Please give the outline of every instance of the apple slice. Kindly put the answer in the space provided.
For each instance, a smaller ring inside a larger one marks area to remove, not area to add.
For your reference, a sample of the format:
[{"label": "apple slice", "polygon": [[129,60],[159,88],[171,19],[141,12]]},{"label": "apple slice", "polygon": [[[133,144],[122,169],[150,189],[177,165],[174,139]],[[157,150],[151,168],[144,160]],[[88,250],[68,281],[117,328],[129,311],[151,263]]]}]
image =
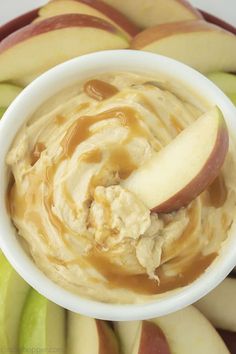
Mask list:
[{"label": "apple slice", "polygon": [[0,352],[5,353],[17,353],[18,339],[18,334],[20,319],[22,311],[29,289],[29,285],[19,276],[8,262],[5,257],[1,252],[0,254]]},{"label": "apple slice", "polygon": [[0,107],[0,119],[1,119],[7,109],[7,107]]},{"label": "apple slice", "polygon": [[230,354],[221,338],[215,329],[205,317],[196,309],[192,306],[189,307],[166,316],[150,320],[158,325],[165,335],[169,345],[171,353],[180,354],[206,354]]},{"label": "apple slice", "polygon": [[178,209],[186,205],[199,195],[217,176],[227,153],[229,140],[227,128],[221,111],[216,107],[204,114],[184,130],[180,134],[158,153],[156,153],[143,165],[132,173],[127,179],[122,181],[122,185],[130,191],[137,195],[149,208],[156,212],[167,213]]},{"label": "apple slice", "polygon": [[236,332],[236,308],[235,304],[236,288],[236,279],[230,278],[226,278],[221,284],[207,295],[200,300],[195,304],[198,309],[210,320],[215,327],[231,331]]},{"label": "apple slice", "polygon": [[65,310],[47,299],[38,293],[33,289],[31,289],[28,296],[23,310],[19,332],[19,340],[20,354],[31,353],[39,353],[44,352],[48,353],[52,352],[65,353],[65,339],[66,335],[65,330]]},{"label": "apple slice", "polygon": [[236,71],[236,36],[233,34],[219,27],[201,20],[197,20],[193,21],[188,21],[162,24],[152,28],[147,29],[136,36],[131,43],[131,49],[139,49],[156,53],[170,57],[180,61],[204,73],[208,73],[214,71]]},{"label": "apple slice", "polygon": [[[142,321],[121,322],[117,325],[115,325],[119,340],[120,341],[123,354],[134,354],[138,353],[149,354],[155,353],[164,354],[170,353],[179,354],[198,354],[202,353],[211,354],[230,354],[221,338],[217,332],[207,319],[196,309],[192,306],[189,307],[166,316],[161,317],[150,320],[153,324],[158,326],[157,333],[153,328],[143,325]],[[145,334],[149,337],[149,350],[140,352],[134,351],[137,347],[138,344],[140,349],[140,339],[144,333],[144,330],[150,332]],[[132,348],[129,346],[124,345],[124,343],[134,343]],[[158,346],[160,350],[156,351]]]},{"label": "apple slice", "polygon": [[236,75],[231,74],[223,72],[215,72],[207,75],[208,78],[212,81],[223,91],[227,94],[236,94]]},{"label": "apple slice", "polygon": [[135,340],[140,330],[142,321],[126,321],[120,322],[122,321],[116,321],[118,322],[114,322],[114,329],[117,336],[119,340],[120,345],[122,354],[131,354],[132,350],[134,346]]},{"label": "apple slice", "polygon": [[113,331],[105,321],[97,320],[93,318],[86,317],[69,311],[68,318],[68,339],[67,341],[68,345],[67,352],[70,354],[119,354],[118,342]]},{"label": "apple slice", "polygon": [[94,16],[105,20],[115,26],[119,28],[120,31],[130,38],[136,35],[140,30],[129,20],[125,16],[115,9],[107,4],[99,0],[55,0],[50,2],[44,6],[39,10],[39,17],[37,21],[42,19],[59,15],[72,13],[77,14],[84,14]]},{"label": "apple slice", "polygon": [[199,11],[192,6],[188,1],[182,0],[150,0],[146,1],[140,0],[105,0],[103,1],[112,6],[128,17],[131,20],[139,27],[144,28],[151,27],[161,23],[189,20],[193,20],[199,18],[203,18]]},{"label": "apple slice", "polygon": [[222,72],[215,72],[207,75],[207,77],[217,85],[231,100],[236,106],[236,75],[231,74]]},{"label": "apple slice", "polygon": [[155,324],[151,322],[147,321],[142,321],[140,326],[139,331],[135,340],[134,346],[131,354],[171,354],[169,346],[165,336],[159,327]]},{"label": "apple slice", "polygon": [[218,332],[224,341],[228,348],[231,354],[236,354],[236,332],[232,332],[223,330],[218,330]]},{"label": "apple slice", "polygon": [[0,106],[3,107],[8,107],[11,103],[19,94],[22,90],[22,88],[15,85],[5,83],[1,83],[3,84],[0,84]]},{"label": "apple slice", "polygon": [[115,322],[114,325],[115,331],[117,334],[121,347],[121,352],[124,354],[170,354],[169,346],[163,333],[157,325],[153,323],[146,321],[131,321],[127,322]]},{"label": "apple slice", "polygon": [[104,20],[91,16],[79,14],[67,14],[49,18],[39,22],[31,24],[21,29],[9,36],[0,43],[0,81],[19,79],[41,73],[58,64],[75,57],[91,52],[109,49],[116,49],[127,48],[129,44],[120,31],[109,23]]},{"label": "apple slice", "polygon": [[236,106],[236,93],[232,94],[228,94],[228,96],[234,105]]}]

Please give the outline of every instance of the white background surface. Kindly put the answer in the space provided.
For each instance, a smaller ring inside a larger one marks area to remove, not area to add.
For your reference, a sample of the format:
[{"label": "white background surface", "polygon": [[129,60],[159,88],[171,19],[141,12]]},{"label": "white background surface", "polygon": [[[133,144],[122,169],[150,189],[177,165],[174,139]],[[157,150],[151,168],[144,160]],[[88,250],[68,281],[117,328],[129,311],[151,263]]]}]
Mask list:
[{"label": "white background surface", "polygon": [[[236,0],[190,0],[191,3],[199,8],[204,10],[212,14],[221,18],[235,26],[236,26]],[[22,14],[47,2],[47,0],[0,0],[0,25],[21,14]]]}]

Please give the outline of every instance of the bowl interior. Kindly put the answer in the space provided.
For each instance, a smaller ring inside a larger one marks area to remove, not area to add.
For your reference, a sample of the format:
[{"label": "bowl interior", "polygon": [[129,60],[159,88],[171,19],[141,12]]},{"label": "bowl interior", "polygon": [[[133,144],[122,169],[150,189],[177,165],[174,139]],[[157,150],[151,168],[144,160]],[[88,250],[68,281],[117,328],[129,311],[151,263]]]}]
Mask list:
[{"label": "bowl interior", "polygon": [[22,125],[46,100],[65,88],[98,74],[107,72],[122,71],[142,73],[170,78],[180,82],[187,88],[193,91],[202,93],[207,101],[213,104],[217,103],[224,115],[230,131],[236,134],[236,110],[227,97],[212,83],[199,73],[185,65],[168,58],[153,54],[139,51],[116,50],[90,54],[71,60],[56,67],[41,76],[32,83],[22,92],[8,109],[1,122],[0,137],[1,144],[0,167],[0,246],[13,266],[26,281],[40,293],[56,303],[72,311],[96,318],[111,320],[126,320],[145,319],[170,313],[190,304],[197,300],[221,282],[234,266],[236,257],[236,223],[233,224],[228,237],[217,260],[208,268],[206,272],[190,285],[162,296],[154,302],[142,304],[126,305],[112,305],[84,299],[59,287],[44,275],[36,266],[22,248],[11,222],[6,208],[5,197],[8,184],[8,172],[5,162],[6,155],[18,130]]}]

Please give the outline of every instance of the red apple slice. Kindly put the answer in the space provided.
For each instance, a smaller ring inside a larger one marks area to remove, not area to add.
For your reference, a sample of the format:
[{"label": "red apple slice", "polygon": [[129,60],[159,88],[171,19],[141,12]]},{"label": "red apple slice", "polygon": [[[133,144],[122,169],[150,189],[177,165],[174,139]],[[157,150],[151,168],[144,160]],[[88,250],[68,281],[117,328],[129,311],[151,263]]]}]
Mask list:
[{"label": "red apple slice", "polygon": [[159,326],[165,335],[169,345],[171,353],[180,354],[211,354],[230,354],[221,338],[215,329],[205,317],[196,309],[192,306],[191,306],[166,316],[150,320]]},{"label": "red apple slice", "polygon": [[124,34],[130,38],[136,35],[140,30],[129,20],[125,16],[115,9],[107,4],[99,0],[55,0],[50,2],[44,6],[39,10],[39,17],[37,21],[42,19],[59,15],[72,13],[79,14],[85,14],[101,18],[107,21],[113,25],[118,27],[120,31],[124,32]]},{"label": "red apple slice", "polygon": [[139,27],[144,28],[151,27],[161,23],[189,20],[197,19],[202,17],[199,11],[192,6],[188,1],[182,0],[140,0],[104,0],[104,1],[118,10],[125,15],[131,20]]},{"label": "red apple slice", "polygon": [[[169,353],[180,354],[230,354],[223,341],[217,332],[207,319],[196,309],[192,306],[189,307],[166,316],[152,319],[151,322],[159,327],[156,332],[153,327],[151,329],[140,321],[124,322],[120,322],[115,325],[118,337],[121,344],[122,354],[152,354],[156,353],[163,354]],[[146,351],[143,345],[143,351],[141,352],[134,351],[137,347],[137,343],[141,349],[142,348],[140,339],[144,333],[144,330],[149,332],[148,337],[148,344],[145,345]],[[127,347],[128,343],[134,343],[132,349],[129,344]],[[160,345],[160,337],[162,341]],[[153,351],[158,349],[159,347],[159,351]],[[164,342],[162,340],[164,336]]]},{"label": "red apple slice", "polygon": [[236,332],[232,332],[223,330],[218,330],[219,333],[222,338],[227,346],[231,354],[236,354]]},{"label": "red apple slice", "polygon": [[67,14],[46,19],[37,23],[34,23],[22,28],[8,37],[0,43],[0,81],[10,80],[33,76],[43,72],[56,65],[72,58],[91,52],[109,49],[116,49],[127,48],[129,44],[120,31],[109,23],[104,20],[92,16],[77,14]]},{"label": "red apple slice", "polygon": [[178,135],[172,142],[162,149],[159,153],[155,153],[152,158],[130,175],[127,179],[122,181],[123,186],[135,194],[151,209],[156,212],[168,213],[178,209],[186,205],[199,195],[217,176],[226,156],[229,138],[227,128],[221,111],[216,107],[210,111],[203,115]]},{"label": "red apple slice", "polygon": [[163,24],[146,30],[137,35],[132,41],[131,46],[134,49],[139,49],[156,53],[170,57],[180,61],[202,72],[206,73],[216,71],[236,71],[236,36],[230,32],[226,31],[219,27],[201,20],[197,20],[195,21],[188,21]]},{"label": "red apple slice", "polygon": [[138,334],[135,340],[134,346],[132,352],[132,354],[171,354],[168,343],[165,336],[159,327],[155,324],[151,322],[146,321],[142,321]]},{"label": "red apple slice", "polygon": [[106,322],[83,316],[75,313],[69,312],[68,317],[68,335],[67,344],[68,342],[67,352],[70,354],[119,354],[119,352],[117,340],[113,331]]},{"label": "red apple slice", "polygon": [[236,290],[236,279],[230,278],[226,278],[220,285],[207,295],[200,300],[195,304],[198,309],[208,318],[215,327],[231,331],[236,333],[236,308],[235,304]]}]

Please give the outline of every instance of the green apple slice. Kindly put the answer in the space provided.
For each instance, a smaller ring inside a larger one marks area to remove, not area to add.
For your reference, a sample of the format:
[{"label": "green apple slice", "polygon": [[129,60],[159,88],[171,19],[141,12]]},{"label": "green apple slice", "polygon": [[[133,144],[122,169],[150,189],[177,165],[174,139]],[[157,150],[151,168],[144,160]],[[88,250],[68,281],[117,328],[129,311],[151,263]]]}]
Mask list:
[{"label": "green apple slice", "polygon": [[228,94],[228,96],[231,100],[234,105],[236,106],[236,92],[232,94]]},{"label": "green apple slice", "polygon": [[230,98],[234,105],[236,105],[236,75],[223,72],[214,72],[207,75],[207,77],[217,85],[226,95]]},{"label": "green apple slice", "polygon": [[0,107],[0,119],[1,119],[7,108],[8,107]]},{"label": "green apple slice", "polygon": [[20,354],[31,353],[49,353],[53,352],[63,354],[65,353],[65,310],[47,299],[38,293],[33,289],[31,289],[27,298],[23,311],[20,327],[19,340]]},{"label": "green apple slice", "polygon": [[6,259],[4,255],[0,252],[0,353],[17,352],[18,332],[22,310],[29,290],[29,286],[15,271]]},{"label": "green apple slice", "polygon": [[225,280],[208,294],[197,302],[195,305],[211,322],[214,326],[214,327],[230,331],[236,333],[236,308],[235,304],[236,284],[236,279],[227,277]]},{"label": "green apple slice", "polygon": [[0,84],[0,107],[8,107],[11,103],[19,94],[22,90],[22,88],[18,86],[10,84],[5,83],[1,83],[3,84]]},{"label": "green apple slice", "polygon": [[236,94],[236,75],[231,74],[223,72],[214,72],[207,75],[207,77],[212,81],[223,91],[227,94]]}]

